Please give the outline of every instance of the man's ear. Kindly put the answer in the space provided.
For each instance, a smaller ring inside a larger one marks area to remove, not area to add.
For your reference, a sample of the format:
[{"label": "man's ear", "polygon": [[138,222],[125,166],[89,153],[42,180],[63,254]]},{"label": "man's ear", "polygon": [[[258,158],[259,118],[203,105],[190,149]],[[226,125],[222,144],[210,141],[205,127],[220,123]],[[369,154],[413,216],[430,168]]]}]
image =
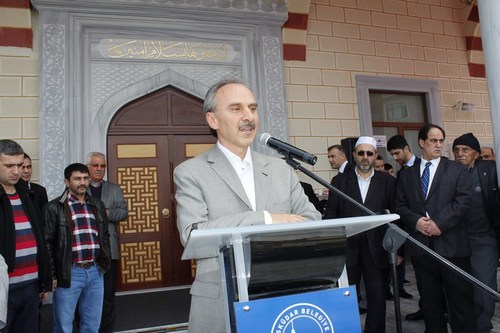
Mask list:
[{"label": "man's ear", "polygon": [[207,112],[206,115],[206,120],[210,128],[217,130],[218,128],[218,123],[217,118],[213,112]]},{"label": "man's ear", "polygon": [[423,149],[423,145],[425,141],[421,139],[419,139],[418,142],[420,148]]}]

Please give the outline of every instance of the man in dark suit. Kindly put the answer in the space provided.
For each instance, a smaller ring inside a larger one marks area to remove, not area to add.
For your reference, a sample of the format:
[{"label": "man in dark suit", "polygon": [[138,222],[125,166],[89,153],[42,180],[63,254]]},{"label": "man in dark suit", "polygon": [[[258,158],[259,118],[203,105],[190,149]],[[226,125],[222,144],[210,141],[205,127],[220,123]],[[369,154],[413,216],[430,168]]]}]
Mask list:
[{"label": "man in dark suit", "polygon": [[327,150],[328,154],[327,156],[332,169],[336,170],[340,173],[346,172],[352,169],[352,165],[348,162],[346,154],[344,149],[341,145],[338,144],[330,146]]},{"label": "man in dark suit", "polygon": [[[388,267],[388,253],[383,249],[382,241],[387,227],[381,226],[351,237],[347,238],[347,251],[346,262],[349,284],[355,284],[358,288],[362,275],[365,281],[367,304],[367,315],[365,325],[365,333],[378,332],[385,332],[385,318],[386,312],[385,295]],[[383,172],[375,171],[373,167],[377,156],[376,140],[371,137],[360,137],[355,145],[354,158],[357,166],[349,172],[342,173],[333,178],[332,185],[344,193],[373,211],[380,211],[386,209],[392,210],[396,185],[396,179],[388,174]],[[326,211],[325,218],[350,217],[367,215],[366,212],[345,199],[341,198],[334,193],[330,193]]]},{"label": "man in dark suit", "polygon": [[[478,160],[481,150],[479,142],[472,133],[466,133],[453,141],[453,151],[456,161],[466,166],[471,182],[471,190],[472,196],[470,208],[465,217],[465,222],[472,254],[471,259],[472,275],[493,289],[497,291],[497,273],[498,251],[497,241],[495,233],[495,227],[500,225],[498,198],[498,185],[495,161]],[[493,327],[491,320],[495,310],[495,299],[479,288],[474,288],[474,313],[477,325],[477,332],[483,333],[490,332]]]},{"label": "man in dark suit", "polygon": [[[401,175],[401,171],[414,165],[420,163],[420,158],[416,157],[411,151],[408,143],[405,137],[401,135],[394,135],[387,141],[387,150],[394,159],[401,167],[396,175],[397,179]],[[404,283],[406,270],[405,268],[406,264],[404,258],[404,248],[402,247],[399,251],[400,256],[397,261],[401,260],[397,267],[399,295],[404,298],[412,298],[413,296],[408,293],[404,288]],[[420,300],[419,302],[419,308],[416,312],[405,315],[407,320],[420,320],[424,318],[420,307]],[[417,286],[418,288],[418,281]]]},{"label": "man in dark suit", "polygon": [[[398,180],[396,200],[396,211],[401,217],[407,231],[411,236],[464,270],[470,272],[470,250],[464,222],[464,217],[469,209],[471,197],[470,190],[470,180],[465,166],[441,157],[445,136],[444,130],[436,125],[428,124],[419,131],[418,140],[423,152],[421,163],[402,171]],[[411,258],[420,287],[422,307],[426,329],[426,332],[447,333],[447,325],[444,312],[448,303],[449,322],[453,332],[475,332],[475,322],[472,307],[472,288],[468,282],[451,270],[425,255],[422,251],[410,245],[405,249]],[[442,295],[443,289],[447,302]]]},{"label": "man in dark suit", "polygon": [[28,154],[24,153],[24,160],[21,171],[21,178],[28,183],[29,193],[30,198],[38,214],[41,214],[43,208],[48,201],[47,193],[45,187],[35,183],[31,182],[32,174],[32,160]]}]

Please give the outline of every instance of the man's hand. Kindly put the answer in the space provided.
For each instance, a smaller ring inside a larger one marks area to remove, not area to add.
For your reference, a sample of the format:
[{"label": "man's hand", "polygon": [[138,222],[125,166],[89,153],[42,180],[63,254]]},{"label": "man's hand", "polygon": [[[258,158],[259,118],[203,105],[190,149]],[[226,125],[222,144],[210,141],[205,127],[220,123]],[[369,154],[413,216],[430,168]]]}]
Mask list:
[{"label": "man's hand", "polygon": [[419,219],[416,224],[416,230],[422,233],[427,236],[429,236],[427,232],[428,231],[426,231],[430,224],[430,218],[424,216]]},{"label": "man's hand", "polygon": [[43,292],[39,293],[39,299],[40,303],[45,303],[48,297],[48,293],[46,292]]},{"label": "man's hand", "polygon": [[272,223],[275,224],[280,223],[299,222],[305,221],[308,220],[304,217],[299,215],[291,214],[281,214],[271,213]]},{"label": "man's hand", "polygon": [[439,236],[441,235],[441,231],[437,225],[431,218],[427,217],[421,217],[417,222],[416,226],[416,230],[427,236]]}]

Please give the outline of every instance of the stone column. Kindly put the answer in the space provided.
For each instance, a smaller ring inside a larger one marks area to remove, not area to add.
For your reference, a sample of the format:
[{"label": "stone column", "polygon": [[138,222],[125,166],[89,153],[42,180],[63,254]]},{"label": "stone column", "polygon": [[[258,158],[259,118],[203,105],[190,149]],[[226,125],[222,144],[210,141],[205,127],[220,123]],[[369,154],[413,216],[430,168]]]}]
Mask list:
[{"label": "stone column", "polygon": [[480,21],[480,25],[484,54],[490,106],[494,140],[494,148],[495,152],[498,156],[497,161],[497,172],[500,180],[500,89],[500,1],[496,0],[478,0],[478,5]]}]

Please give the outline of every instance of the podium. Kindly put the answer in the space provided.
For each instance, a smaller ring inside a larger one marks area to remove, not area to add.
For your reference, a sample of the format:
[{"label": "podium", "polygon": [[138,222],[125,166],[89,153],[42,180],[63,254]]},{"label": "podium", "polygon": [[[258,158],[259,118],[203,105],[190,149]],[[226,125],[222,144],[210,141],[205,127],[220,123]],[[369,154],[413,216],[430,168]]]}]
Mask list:
[{"label": "podium", "polygon": [[271,332],[276,333],[299,332],[323,332],[334,331],[361,332],[355,287],[348,285],[345,264],[346,237],[354,235],[398,219],[399,215],[389,214],[296,223],[248,226],[193,230],[183,252],[182,260],[219,257],[219,262],[226,317],[226,333]]}]

